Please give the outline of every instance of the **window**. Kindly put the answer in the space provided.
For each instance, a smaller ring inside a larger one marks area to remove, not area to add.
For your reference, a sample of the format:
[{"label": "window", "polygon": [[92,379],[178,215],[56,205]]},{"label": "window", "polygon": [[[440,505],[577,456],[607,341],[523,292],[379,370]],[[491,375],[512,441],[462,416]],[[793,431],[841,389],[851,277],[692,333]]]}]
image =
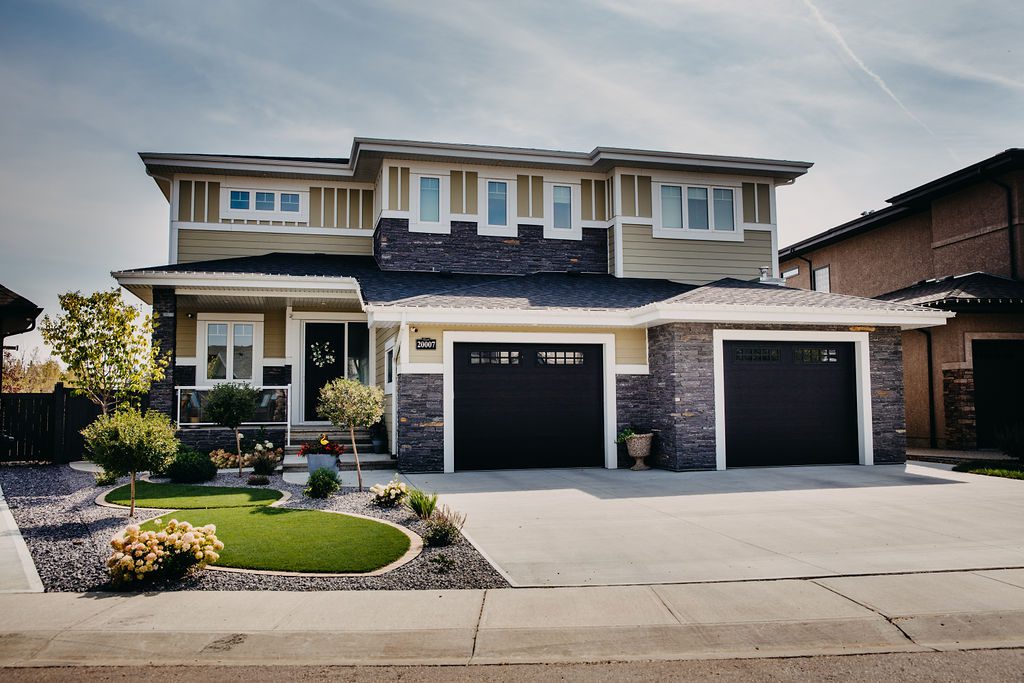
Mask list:
[{"label": "window", "polygon": [[713,191],[713,207],[714,229],[730,231],[735,229],[734,206],[733,191],[730,189],[715,188]]},{"label": "window", "polygon": [[709,217],[708,194],[707,188],[699,187],[687,187],[687,208],[688,228],[692,230],[699,229],[709,229]]},{"label": "window", "polygon": [[580,366],[584,364],[584,356],[583,352],[575,351],[537,351],[537,365],[558,365],[562,366],[567,365]]},{"label": "window", "polygon": [[834,348],[798,348],[794,350],[795,357],[795,361],[801,363],[838,363],[838,351]]},{"label": "window", "polygon": [[816,291],[828,293],[830,292],[830,270],[828,265],[824,267],[818,268],[813,271],[813,289]]},{"label": "window", "polygon": [[258,211],[275,211],[275,194],[272,192],[255,192],[255,209]]},{"label": "window", "polygon": [[494,350],[488,350],[484,351],[471,351],[469,361],[471,365],[519,365],[520,355],[520,351]]},{"label": "window", "polygon": [[392,384],[394,380],[394,348],[392,347],[386,350],[385,367],[385,384]]},{"label": "window", "polygon": [[234,210],[249,210],[250,193],[247,191],[232,190],[230,193],[230,208]]},{"label": "window", "polygon": [[436,177],[420,177],[419,206],[419,221],[426,222],[436,223],[440,222],[440,178]]},{"label": "window", "polygon": [[508,183],[499,181],[488,181],[487,186],[487,224],[494,226],[506,226],[508,221]]},{"label": "window", "polygon": [[782,279],[788,279],[797,276],[799,273],[799,267],[794,267],[787,270],[782,273]]},{"label": "window", "polygon": [[280,210],[283,212],[300,212],[300,201],[299,194],[295,193],[281,193],[281,205]]},{"label": "window", "polygon": [[735,360],[739,362],[779,362],[781,357],[780,348],[776,347],[762,347],[740,346],[735,348]]},{"label": "window", "polygon": [[556,185],[553,188],[553,227],[559,229],[572,229],[572,190],[570,186]]},{"label": "window", "polygon": [[682,201],[682,190],[681,186],[661,185],[661,207],[662,227],[673,229],[683,229]]},{"label": "window", "polygon": [[255,353],[255,324],[250,322],[211,322],[206,325],[205,379],[210,380],[250,380],[254,379]]}]

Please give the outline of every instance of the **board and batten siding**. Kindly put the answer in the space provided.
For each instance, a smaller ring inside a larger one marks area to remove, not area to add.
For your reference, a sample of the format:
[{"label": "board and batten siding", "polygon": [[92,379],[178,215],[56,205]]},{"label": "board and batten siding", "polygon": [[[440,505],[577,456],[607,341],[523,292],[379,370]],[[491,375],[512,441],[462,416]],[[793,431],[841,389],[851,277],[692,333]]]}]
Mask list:
[{"label": "board and batten siding", "polygon": [[370,230],[366,236],[318,235],[287,233],[178,229],[178,263],[186,263],[205,260],[261,255],[274,252],[335,254],[340,255],[372,255],[372,235]]},{"label": "board and batten siding", "polygon": [[760,266],[772,266],[772,235],[770,231],[746,229],[743,242],[684,239],[654,238],[651,226],[624,224],[622,228],[622,268],[624,277],[672,279],[695,284],[704,284],[726,277],[748,280],[758,278],[760,274]]},{"label": "board and batten siding", "polygon": [[[230,310],[231,316],[247,313],[263,314],[263,358],[268,359],[285,358],[285,338],[286,322],[284,309],[275,309],[246,311]],[[190,358],[197,354],[197,319],[199,313],[215,315],[219,312],[179,305],[177,313],[175,346],[176,356]]]},{"label": "board and batten siding", "polygon": [[[376,341],[375,383],[383,392],[385,384],[385,349],[387,342],[397,336],[397,328],[383,329],[377,328]],[[384,414],[383,418],[389,434],[389,442],[392,431],[392,417],[394,393],[384,394]],[[393,450],[394,445],[389,443],[389,447]]]},{"label": "board and batten siding", "polygon": [[[589,328],[549,327],[495,326],[416,325],[418,332],[410,334],[409,362],[414,363],[434,363],[439,364],[443,362],[443,332],[448,331],[519,332],[562,334],[580,333],[591,334],[614,334],[616,338],[616,364],[647,365],[647,343],[646,330],[642,328]],[[432,338],[437,340],[437,348],[432,350],[416,350],[415,343],[416,338]]]}]

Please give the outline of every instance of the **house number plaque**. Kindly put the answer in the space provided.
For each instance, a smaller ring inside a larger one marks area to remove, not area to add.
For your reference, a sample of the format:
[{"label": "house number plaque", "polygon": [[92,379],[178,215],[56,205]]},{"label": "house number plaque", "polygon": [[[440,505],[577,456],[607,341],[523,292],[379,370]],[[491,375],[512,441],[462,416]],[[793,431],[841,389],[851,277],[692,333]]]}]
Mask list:
[{"label": "house number plaque", "polygon": [[437,340],[433,338],[417,338],[415,346],[416,350],[437,350]]}]

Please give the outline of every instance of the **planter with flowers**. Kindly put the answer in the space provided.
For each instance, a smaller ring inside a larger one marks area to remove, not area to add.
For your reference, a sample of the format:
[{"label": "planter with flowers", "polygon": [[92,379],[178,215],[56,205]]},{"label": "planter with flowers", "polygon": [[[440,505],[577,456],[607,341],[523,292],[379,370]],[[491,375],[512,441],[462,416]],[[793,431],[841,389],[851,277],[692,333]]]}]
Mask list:
[{"label": "planter with flowers", "polygon": [[300,448],[298,455],[307,459],[307,468],[310,473],[322,468],[328,469],[336,473],[339,471],[338,463],[345,450],[345,446],[330,441],[324,433],[318,439],[304,443]]},{"label": "planter with flowers", "polygon": [[645,463],[645,459],[650,455],[653,433],[640,433],[636,431],[631,427],[627,427],[619,433],[616,441],[621,444],[625,444],[629,455],[634,459],[635,463],[630,469],[634,471],[641,471],[651,469]]}]

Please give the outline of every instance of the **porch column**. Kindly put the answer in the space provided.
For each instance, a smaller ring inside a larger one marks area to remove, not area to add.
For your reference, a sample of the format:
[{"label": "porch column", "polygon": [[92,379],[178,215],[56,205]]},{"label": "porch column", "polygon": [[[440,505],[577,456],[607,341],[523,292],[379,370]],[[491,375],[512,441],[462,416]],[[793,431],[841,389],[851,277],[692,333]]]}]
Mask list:
[{"label": "porch column", "polygon": [[168,415],[172,420],[176,419],[175,369],[176,359],[176,313],[177,303],[174,287],[153,287],[153,310],[155,327],[152,336],[153,342],[158,344],[162,355],[170,352],[169,364],[165,369],[164,379],[152,383],[149,394],[149,408]]}]

